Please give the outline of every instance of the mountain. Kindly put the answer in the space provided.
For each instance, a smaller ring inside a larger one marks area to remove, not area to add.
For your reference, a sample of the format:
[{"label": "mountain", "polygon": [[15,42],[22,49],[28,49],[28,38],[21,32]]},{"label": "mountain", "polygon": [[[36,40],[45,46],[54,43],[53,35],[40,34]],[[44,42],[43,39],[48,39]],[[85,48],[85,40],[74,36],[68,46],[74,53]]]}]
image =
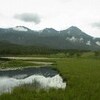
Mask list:
[{"label": "mountain", "polygon": [[31,46],[46,47],[56,49],[70,49],[87,50],[100,50],[100,38],[95,38],[87,34],[78,28],[74,26],[72,26],[65,30],[59,31],[56,30],[52,28],[46,28],[40,31],[35,31],[23,26],[17,26],[15,27],[6,29],[0,28],[0,41],[7,41],[14,44],[27,46]]},{"label": "mountain", "polygon": [[50,28],[46,28],[39,33],[43,34],[41,35],[45,37],[50,36],[57,36],[58,35],[58,31],[54,30],[56,29]]},{"label": "mountain", "polygon": [[60,32],[61,36],[64,37],[64,38],[67,42],[71,42],[68,44],[72,43],[70,44],[74,47],[71,48],[75,49],[73,48],[78,49],[76,48],[80,49],[84,49],[95,50],[100,48],[100,43],[99,45],[100,39],[99,37],[98,39],[91,36],[87,34],[78,28],[74,26],[73,26],[69,28]]},{"label": "mountain", "polygon": [[24,32],[28,31],[32,31],[28,28],[23,26],[18,26],[11,28],[11,30],[20,31],[26,31]]}]

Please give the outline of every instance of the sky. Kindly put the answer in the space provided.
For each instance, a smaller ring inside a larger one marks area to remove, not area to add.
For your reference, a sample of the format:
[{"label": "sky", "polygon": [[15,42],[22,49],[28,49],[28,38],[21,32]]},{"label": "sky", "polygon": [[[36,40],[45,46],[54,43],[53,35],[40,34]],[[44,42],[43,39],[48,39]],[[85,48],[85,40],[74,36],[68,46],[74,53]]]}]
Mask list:
[{"label": "sky", "polygon": [[75,26],[79,28],[86,33],[92,36],[96,37],[100,37],[100,0],[0,0],[0,27],[2,28],[6,28],[18,26],[24,26],[29,28],[33,30],[41,30],[45,28],[53,28],[57,30],[64,30],[70,27],[71,26]]}]

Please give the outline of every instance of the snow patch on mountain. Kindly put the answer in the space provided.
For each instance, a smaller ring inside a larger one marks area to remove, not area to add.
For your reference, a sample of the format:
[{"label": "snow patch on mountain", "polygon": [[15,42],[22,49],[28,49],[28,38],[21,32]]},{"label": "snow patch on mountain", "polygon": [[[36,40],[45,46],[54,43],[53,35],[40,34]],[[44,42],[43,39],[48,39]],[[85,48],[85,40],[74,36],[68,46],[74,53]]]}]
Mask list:
[{"label": "snow patch on mountain", "polygon": [[96,43],[99,47],[100,45],[100,41],[96,41]]},{"label": "snow patch on mountain", "polygon": [[81,38],[78,40],[82,41],[85,39]]},{"label": "snow patch on mountain", "polygon": [[16,26],[18,27],[14,27],[13,30],[20,31],[28,31],[28,29],[22,26]]},{"label": "snow patch on mountain", "polygon": [[91,41],[87,41],[86,44],[87,45],[91,45]]},{"label": "snow patch on mountain", "polygon": [[68,37],[65,39],[73,42],[83,42],[85,40],[82,38],[75,38],[74,36],[70,38]]},{"label": "snow patch on mountain", "polygon": [[97,38],[93,37],[93,41],[94,40]]},{"label": "snow patch on mountain", "polygon": [[71,39],[69,40],[74,42],[78,39],[73,36],[74,37],[70,38]]}]

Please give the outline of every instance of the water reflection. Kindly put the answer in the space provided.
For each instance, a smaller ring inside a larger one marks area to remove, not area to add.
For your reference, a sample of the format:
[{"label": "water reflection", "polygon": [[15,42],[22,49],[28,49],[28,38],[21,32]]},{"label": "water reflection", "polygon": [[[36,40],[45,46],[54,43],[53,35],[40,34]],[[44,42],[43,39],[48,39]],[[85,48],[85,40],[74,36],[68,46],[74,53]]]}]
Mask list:
[{"label": "water reflection", "polygon": [[25,84],[34,84],[35,81],[37,83],[41,86],[39,87],[46,88],[60,88],[64,89],[66,87],[66,83],[62,81],[64,80],[62,78],[57,71],[52,69],[53,68],[46,67],[42,67],[40,68],[27,68],[15,70],[12,70],[0,71],[0,94],[6,92],[11,92],[12,89],[17,86]]}]

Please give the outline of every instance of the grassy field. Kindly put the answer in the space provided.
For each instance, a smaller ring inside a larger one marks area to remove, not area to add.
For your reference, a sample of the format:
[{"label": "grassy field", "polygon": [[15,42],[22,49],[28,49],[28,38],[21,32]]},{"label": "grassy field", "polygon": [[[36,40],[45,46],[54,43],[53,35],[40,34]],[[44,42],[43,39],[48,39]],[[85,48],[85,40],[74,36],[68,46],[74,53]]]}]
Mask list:
[{"label": "grassy field", "polygon": [[[89,57],[84,56],[84,57],[77,58],[77,57],[70,58],[62,57],[58,59],[55,59],[57,58],[51,60],[47,59],[43,60],[42,58],[42,61],[52,61],[56,63],[53,67],[60,71],[60,72],[63,77],[67,82],[67,86],[65,90],[57,89],[59,90],[53,89],[51,89],[47,91],[42,89],[34,89],[36,88],[31,89],[27,87],[23,86],[19,87],[14,89],[12,93],[9,93],[3,94],[0,96],[0,100],[100,100],[100,60],[99,58],[91,57],[90,57],[91,55],[87,56]],[[18,60],[17,64],[23,65],[21,66],[27,65],[31,65],[28,63],[23,63]],[[13,67],[13,65],[16,66],[15,62],[13,61],[13,64],[11,64]],[[8,64],[10,67],[10,63]],[[16,65],[18,66],[20,65]]]}]

